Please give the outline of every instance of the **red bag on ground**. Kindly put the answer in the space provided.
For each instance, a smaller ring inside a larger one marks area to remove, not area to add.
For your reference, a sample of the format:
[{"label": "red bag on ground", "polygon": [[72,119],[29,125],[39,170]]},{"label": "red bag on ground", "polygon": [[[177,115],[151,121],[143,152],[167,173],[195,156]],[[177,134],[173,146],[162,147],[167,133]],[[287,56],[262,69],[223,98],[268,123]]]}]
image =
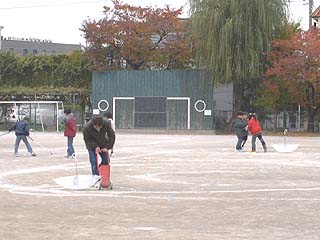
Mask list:
[{"label": "red bag on ground", "polygon": [[[110,158],[108,153],[106,153],[107,161],[108,164],[100,164],[99,167],[99,174],[101,177],[101,188],[105,188],[112,189],[112,185],[110,179]],[[97,156],[97,164],[98,162],[98,154]]]},{"label": "red bag on ground", "polygon": [[104,188],[109,188],[111,182],[110,181],[110,166],[109,164],[107,165],[100,165],[99,168],[99,173],[101,177],[101,187]]}]

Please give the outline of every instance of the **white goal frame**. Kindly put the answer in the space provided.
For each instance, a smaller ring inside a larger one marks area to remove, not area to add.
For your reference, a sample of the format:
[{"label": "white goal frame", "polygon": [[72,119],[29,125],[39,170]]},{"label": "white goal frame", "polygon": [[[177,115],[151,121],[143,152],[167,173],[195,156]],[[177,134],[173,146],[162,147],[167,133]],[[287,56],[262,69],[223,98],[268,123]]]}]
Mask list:
[{"label": "white goal frame", "polygon": [[[188,114],[187,121],[187,129],[190,130],[190,124],[191,120],[190,113],[190,97],[166,97],[166,100],[178,100],[187,101]],[[113,119],[115,123],[116,113],[116,100],[134,100],[134,97],[113,97]]]},{"label": "white goal frame", "polygon": [[[56,131],[59,132],[59,105],[63,106],[62,107],[61,110],[65,109],[62,101],[0,101],[0,105],[3,104],[13,104],[15,107],[15,109],[17,105],[26,104],[33,104],[38,106],[39,108],[37,109],[41,109],[40,106],[40,104],[52,104],[56,105]],[[42,131],[44,131],[44,127],[42,119],[41,113],[39,113],[39,116],[42,128]]]}]

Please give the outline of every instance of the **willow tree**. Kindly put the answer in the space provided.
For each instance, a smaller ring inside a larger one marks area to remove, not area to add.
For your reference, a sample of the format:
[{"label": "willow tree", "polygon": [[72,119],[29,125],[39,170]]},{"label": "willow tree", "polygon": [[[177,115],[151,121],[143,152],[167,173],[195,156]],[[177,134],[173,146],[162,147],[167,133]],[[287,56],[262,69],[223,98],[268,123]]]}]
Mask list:
[{"label": "willow tree", "polygon": [[254,90],[259,82],[264,71],[266,60],[266,53],[270,47],[271,41],[275,35],[275,30],[285,22],[287,18],[287,0],[190,0],[190,5],[192,33],[198,54],[200,66],[204,67],[212,72],[215,83],[233,83],[235,100],[234,105],[236,111],[244,107],[244,102],[245,98],[254,95]]}]

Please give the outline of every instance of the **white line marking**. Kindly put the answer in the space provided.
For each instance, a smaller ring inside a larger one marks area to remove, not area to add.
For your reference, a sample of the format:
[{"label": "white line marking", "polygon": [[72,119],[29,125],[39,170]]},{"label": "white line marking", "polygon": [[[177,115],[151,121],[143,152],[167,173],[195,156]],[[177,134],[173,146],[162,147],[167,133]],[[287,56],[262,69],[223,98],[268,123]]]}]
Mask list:
[{"label": "white line marking", "polygon": [[158,230],[158,228],[150,227],[136,227],[133,229],[138,230],[147,231],[151,231]]},{"label": "white line marking", "polygon": [[[254,198],[241,198],[227,197],[223,196],[219,197],[210,195],[235,193],[239,195],[247,193],[282,192],[301,192],[320,191],[320,187],[306,188],[271,188],[249,189],[210,190],[188,191],[138,191],[133,188],[115,187],[114,191],[104,191],[98,192],[96,189],[84,191],[72,191],[63,189],[54,185],[25,186],[21,186],[4,182],[4,178],[9,176],[52,171],[74,169],[74,161],[64,164],[46,167],[42,167],[5,172],[0,174],[0,186],[12,193],[36,196],[55,196],[61,197],[76,196],[80,197],[85,196],[113,197],[124,198],[151,199],[182,200],[191,200],[206,201],[210,200],[225,201],[225,200],[232,201],[258,200],[265,201],[273,200],[276,201],[320,201],[320,199],[314,198]],[[112,166],[120,167],[138,165],[145,162],[149,162],[154,163],[154,161],[147,159],[141,159],[142,157],[160,155],[178,154],[191,152],[195,149],[185,149],[181,150],[169,150],[150,153],[133,155],[111,159],[113,163],[114,161],[118,162]],[[266,161],[266,159],[247,159],[231,159],[232,162],[259,163],[274,165],[285,165],[297,167],[320,167],[320,163],[317,161],[300,159],[294,160],[273,159]],[[197,174],[220,173],[242,173],[238,171],[205,171],[201,172],[191,171],[183,171],[179,172],[155,173],[147,175],[143,175],[129,176],[135,178],[143,178],[150,180],[161,182],[169,182],[175,184],[193,184],[186,182],[170,181],[162,180],[154,176],[181,174]],[[176,159],[164,159],[160,162],[209,162],[213,161],[217,162],[226,160],[207,159],[205,160],[196,160]],[[79,162],[80,167],[84,168],[89,166],[89,162]],[[270,155],[280,156],[284,157],[284,154],[275,153]],[[237,154],[231,153],[226,156],[232,158]],[[303,153],[294,155],[304,157]],[[224,153],[216,153],[219,155],[227,155]],[[80,154],[87,154],[87,152],[80,152]],[[131,163],[133,158],[135,163]],[[197,151],[202,150],[197,148]]]}]

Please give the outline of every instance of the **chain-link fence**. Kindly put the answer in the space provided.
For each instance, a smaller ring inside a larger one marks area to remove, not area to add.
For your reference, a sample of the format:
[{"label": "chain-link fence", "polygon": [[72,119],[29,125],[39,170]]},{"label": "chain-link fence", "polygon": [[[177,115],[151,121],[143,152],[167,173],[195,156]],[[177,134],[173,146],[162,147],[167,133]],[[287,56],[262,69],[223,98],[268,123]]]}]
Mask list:
[{"label": "chain-link fence", "polygon": [[[257,116],[264,131],[283,131],[285,128],[292,132],[303,132],[307,131],[314,132],[320,132],[320,115],[317,115],[312,123],[309,123],[307,113],[304,111],[285,111],[281,112],[260,112],[256,113]],[[232,130],[232,122],[236,116],[236,113],[232,111],[213,111],[213,126],[215,130],[219,130],[223,131],[228,130]]]}]

